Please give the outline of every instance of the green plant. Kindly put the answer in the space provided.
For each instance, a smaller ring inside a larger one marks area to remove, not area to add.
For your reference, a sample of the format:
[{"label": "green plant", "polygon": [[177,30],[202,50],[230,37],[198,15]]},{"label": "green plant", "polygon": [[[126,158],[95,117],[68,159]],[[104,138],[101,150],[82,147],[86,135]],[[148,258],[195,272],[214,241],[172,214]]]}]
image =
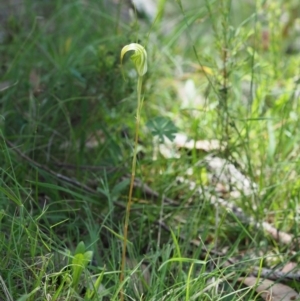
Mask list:
[{"label": "green plant", "polygon": [[80,280],[80,277],[84,269],[85,269],[92,259],[93,253],[92,251],[86,251],[84,242],[80,242],[77,247],[75,251],[74,256],[72,259],[72,287],[77,288]]},{"label": "green plant", "polygon": [[[52,300],[58,300],[67,293],[71,295],[70,296],[83,294],[85,300],[95,300],[93,299],[101,289],[101,284],[104,274],[104,270],[96,276],[96,280],[92,282],[92,275],[89,274],[87,268],[91,261],[93,256],[93,251],[87,251],[84,242],[81,241],[77,246],[75,250],[73,256],[68,249],[66,258],[67,257],[69,264],[63,268],[61,272],[52,274],[53,276],[54,282],[58,282],[60,278],[59,285],[53,294]],[[84,283],[84,286],[81,284]]]},{"label": "green plant", "polygon": [[[132,164],[130,185],[129,192],[128,200],[126,209],[126,213],[124,227],[124,235],[123,246],[121,267],[120,282],[122,283],[124,279],[124,275],[126,256],[126,251],[128,232],[128,227],[130,214],[130,210],[132,201],[133,186],[135,177],[138,146],[138,140],[140,120],[141,111],[143,103],[142,91],[142,87],[143,77],[147,71],[147,53],[144,47],[137,43],[134,43],[124,46],[121,52],[121,63],[124,56],[128,51],[134,51],[134,53],[131,57],[136,69],[138,75],[137,88],[137,105],[136,122],[135,135],[133,155]],[[121,289],[121,300],[124,300],[123,292]]]}]

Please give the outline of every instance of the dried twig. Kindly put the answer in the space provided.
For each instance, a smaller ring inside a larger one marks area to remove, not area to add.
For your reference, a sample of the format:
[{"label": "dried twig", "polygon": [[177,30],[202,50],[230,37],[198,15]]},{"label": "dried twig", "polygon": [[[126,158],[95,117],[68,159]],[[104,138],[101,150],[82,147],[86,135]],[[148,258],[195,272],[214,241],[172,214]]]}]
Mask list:
[{"label": "dried twig", "polygon": [[179,202],[167,197],[163,197],[161,198],[160,194],[156,191],[155,191],[149,186],[141,181],[140,179],[136,178],[134,183],[134,187],[136,188],[140,188],[146,195],[153,197],[156,199],[160,199],[166,204],[172,205],[175,206],[179,206]]},{"label": "dried twig", "polygon": [[67,169],[73,169],[88,170],[95,171],[104,170],[107,172],[112,172],[122,170],[128,170],[123,167],[119,167],[105,166],[97,166],[85,165],[81,165],[79,166],[74,164],[70,164],[59,162],[55,163],[54,164],[59,167],[61,167]]},{"label": "dried twig", "polygon": [[217,206],[221,205],[224,208],[230,212],[238,219],[245,223],[252,225],[258,229],[262,228],[276,240],[284,244],[288,244],[292,243],[293,239],[294,239],[292,235],[288,233],[281,231],[270,224],[266,222],[261,222],[261,223],[257,221],[252,217],[247,216],[242,209],[231,202],[222,198],[217,197],[208,191],[200,187],[194,182],[186,179],[182,177],[178,177],[177,180],[182,183],[188,184],[190,190],[192,190],[196,193],[202,197],[208,200],[212,205]]},{"label": "dried twig", "polygon": [[10,146],[13,151],[15,152],[22,158],[32,165],[47,172],[57,178],[74,186],[82,189],[90,193],[94,194],[98,193],[93,189],[83,184],[76,180],[56,172],[48,168],[48,167],[37,162],[27,156],[16,147],[13,143],[8,140],[5,140],[6,144]]},{"label": "dried twig", "polygon": [[289,281],[294,280],[299,282],[300,280],[300,272],[293,273],[291,272],[285,272],[269,269],[265,268],[261,268],[261,269],[256,268],[250,273],[254,276],[259,276],[262,278],[272,280],[282,280]]}]

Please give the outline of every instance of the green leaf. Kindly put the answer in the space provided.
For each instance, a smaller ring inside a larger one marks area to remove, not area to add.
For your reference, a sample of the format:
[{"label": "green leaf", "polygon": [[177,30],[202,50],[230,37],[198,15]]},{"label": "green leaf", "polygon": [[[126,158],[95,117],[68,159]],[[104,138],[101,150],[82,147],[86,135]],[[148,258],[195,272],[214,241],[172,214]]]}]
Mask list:
[{"label": "green leaf", "polygon": [[23,295],[16,300],[18,301],[25,301],[27,300],[38,291],[40,290],[40,287],[35,287],[37,288],[33,289],[34,290],[29,293],[24,295]]},{"label": "green leaf", "polygon": [[72,286],[76,289],[79,283],[81,275],[83,271],[87,266],[92,259],[93,255],[93,253],[92,251],[88,251],[83,254],[83,253],[76,254],[73,259],[72,262],[72,267],[73,273],[72,275],[73,279]]},{"label": "green leaf", "polygon": [[78,70],[74,68],[70,68],[69,70],[70,70],[71,75],[79,81],[85,84],[86,82],[86,80]]},{"label": "green leaf", "polygon": [[11,192],[6,189],[2,187],[0,187],[0,192],[1,192],[5,195],[16,204],[19,206],[23,206],[21,202],[18,198],[18,197],[13,194],[13,192]]},{"label": "green leaf", "polygon": [[111,192],[114,197],[118,196],[120,192],[121,192],[126,188],[127,188],[130,182],[130,179],[124,179],[124,180],[120,182],[116,185],[114,187]]},{"label": "green leaf", "polygon": [[72,271],[73,269],[72,277],[73,279],[72,286],[76,289],[78,285],[80,278],[81,275],[84,268],[84,260],[85,262],[84,255],[82,254],[76,254],[73,259],[72,264]]},{"label": "green leaf", "polygon": [[79,254],[84,254],[85,252],[85,245],[83,241],[81,241],[76,248],[74,255]]},{"label": "green leaf", "polygon": [[87,288],[87,292],[85,296],[86,301],[87,300],[91,300],[99,290],[100,287],[103,279],[104,273],[104,269],[99,275],[96,280],[97,281],[93,281],[91,278],[92,282],[92,286]]},{"label": "green leaf", "polygon": [[93,257],[93,251],[88,251],[84,253],[84,263],[85,267],[90,263]]},{"label": "green leaf", "polygon": [[155,117],[147,122],[147,126],[151,132],[153,136],[158,136],[160,142],[164,142],[165,137],[172,141],[174,140],[175,136],[178,131],[178,129],[172,121],[171,119],[164,117]]}]

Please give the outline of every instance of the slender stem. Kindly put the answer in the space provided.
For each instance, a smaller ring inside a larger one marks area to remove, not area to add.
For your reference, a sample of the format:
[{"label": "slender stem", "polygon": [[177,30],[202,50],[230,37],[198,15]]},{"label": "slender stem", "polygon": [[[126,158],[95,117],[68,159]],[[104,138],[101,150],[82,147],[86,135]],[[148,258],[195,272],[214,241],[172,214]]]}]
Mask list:
[{"label": "slender stem", "polygon": [[[124,235],[123,245],[122,256],[121,267],[120,280],[120,284],[122,284],[124,277],[126,258],[127,239],[128,235],[128,226],[129,222],[130,212],[132,201],[133,188],[134,184],[136,169],[137,154],[138,146],[138,138],[139,132],[140,118],[143,101],[141,96],[142,84],[142,76],[139,76],[137,86],[137,98],[138,102],[137,107],[136,124],[135,133],[134,147],[132,165],[131,174],[131,178],[129,192],[128,200],[126,210],[123,237]],[[121,301],[125,300],[124,298],[123,288],[120,292],[120,297]]]}]

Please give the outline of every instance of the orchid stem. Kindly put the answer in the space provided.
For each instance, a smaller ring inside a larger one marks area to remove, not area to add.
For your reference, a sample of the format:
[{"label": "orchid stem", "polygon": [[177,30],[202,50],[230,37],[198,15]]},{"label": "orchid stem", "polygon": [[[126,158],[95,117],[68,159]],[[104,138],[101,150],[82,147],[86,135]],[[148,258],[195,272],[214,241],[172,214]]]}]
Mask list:
[{"label": "orchid stem", "polygon": [[138,75],[137,88],[137,106],[136,121],[135,134],[133,154],[130,185],[128,200],[126,207],[123,237],[123,244],[121,265],[120,278],[120,300],[124,301],[124,291],[123,291],[126,260],[126,253],[128,234],[128,229],[133,190],[136,170],[137,155],[138,149],[138,140],[140,121],[141,112],[143,101],[142,94],[141,96],[142,88],[142,79],[147,71],[147,53],[144,47],[136,43],[132,43],[127,45],[122,48],[120,58],[122,63],[123,56],[129,51],[134,51],[134,53],[131,57],[131,59],[135,65],[136,70]]},{"label": "orchid stem", "polygon": [[[120,284],[124,281],[126,258],[127,240],[128,236],[128,229],[130,214],[130,212],[132,201],[133,188],[134,184],[136,169],[137,156],[138,144],[138,139],[140,122],[141,108],[142,110],[143,100],[141,96],[142,86],[142,76],[139,76],[137,86],[137,102],[138,100],[136,119],[135,135],[134,146],[132,163],[131,176],[130,185],[128,199],[126,210],[124,228],[123,236],[124,236],[123,240],[122,259],[121,263]],[[124,299],[124,294],[123,289],[120,292],[120,297],[121,301],[125,300]]]}]

